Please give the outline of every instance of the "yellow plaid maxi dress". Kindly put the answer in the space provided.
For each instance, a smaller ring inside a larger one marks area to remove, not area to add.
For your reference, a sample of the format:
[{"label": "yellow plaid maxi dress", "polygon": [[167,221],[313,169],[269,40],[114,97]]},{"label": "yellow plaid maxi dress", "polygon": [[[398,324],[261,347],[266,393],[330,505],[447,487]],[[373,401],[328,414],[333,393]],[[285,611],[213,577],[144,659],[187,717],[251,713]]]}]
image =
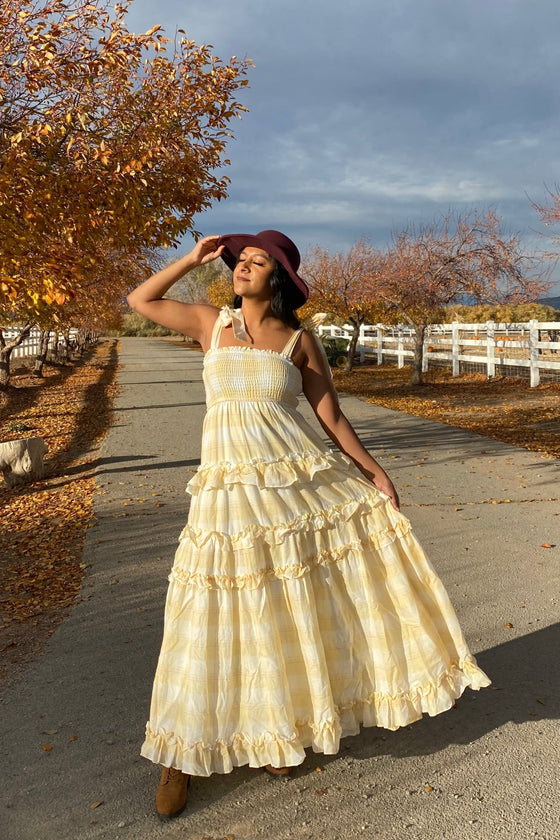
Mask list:
[{"label": "yellow plaid maxi dress", "polygon": [[295,333],[283,352],[235,346],[219,347],[220,335],[229,307],[216,322],[203,373],[208,408],[204,423],[201,464],[187,487],[192,496],[188,522],[182,532],[169,582],[163,638],[142,754],[154,762],[198,776],[229,772],[236,766],[294,766],[304,761],[306,746],[327,754],[337,753],[341,736],[358,733],[360,724],[394,729],[448,709],[467,686],[477,689],[490,683],[469,651],[446,592],[411,531],[409,523],[340,450],[331,451],[296,409],[303,381],[290,356],[300,332]]}]

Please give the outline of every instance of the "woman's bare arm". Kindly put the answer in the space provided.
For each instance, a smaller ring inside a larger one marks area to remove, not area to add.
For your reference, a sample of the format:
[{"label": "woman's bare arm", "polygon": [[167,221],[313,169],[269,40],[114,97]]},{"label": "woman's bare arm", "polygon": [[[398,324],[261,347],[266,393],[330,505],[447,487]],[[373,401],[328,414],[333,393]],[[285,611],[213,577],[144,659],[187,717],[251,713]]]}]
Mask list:
[{"label": "woman's bare arm", "polygon": [[399,510],[399,498],[392,482],[386,472],[364,447],[350,423],[341,410],[329,371],[326,367],[326,363],[312,336],[304,331],[300,342],[301,368],[304,394],[312,407],[322,427],[333,441],[356,465],[365,476],[380,490],[390,497],[394,507]]},{"label": "woman's bare arm", "polygon": [[151,277],[131,292],[127,297],[128,304],[133,309],[156,323],[191,337],[200,342],[204,346],[217,315],[216,307],[204,304],[188,304],[169,299],[163,299],[163,295],[182,277],[191,270],[220,256],[223,250],[223,246],[216,250],[217,236],[209,236],[200,240],[190,253]]}]

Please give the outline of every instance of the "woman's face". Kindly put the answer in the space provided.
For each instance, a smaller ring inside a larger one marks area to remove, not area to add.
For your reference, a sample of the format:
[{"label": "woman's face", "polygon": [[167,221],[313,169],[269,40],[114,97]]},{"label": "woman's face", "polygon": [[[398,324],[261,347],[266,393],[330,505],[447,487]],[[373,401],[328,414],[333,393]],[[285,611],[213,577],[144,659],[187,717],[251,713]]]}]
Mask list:
[{"label": "woman's face", "polygon": [[264,250],[254,247],[246,247],[241,251],[233,273],[233,281],[234,293],[244,297],[256,299],[270,299],[271,295],[270,279],[275,267],[275,260]]}]

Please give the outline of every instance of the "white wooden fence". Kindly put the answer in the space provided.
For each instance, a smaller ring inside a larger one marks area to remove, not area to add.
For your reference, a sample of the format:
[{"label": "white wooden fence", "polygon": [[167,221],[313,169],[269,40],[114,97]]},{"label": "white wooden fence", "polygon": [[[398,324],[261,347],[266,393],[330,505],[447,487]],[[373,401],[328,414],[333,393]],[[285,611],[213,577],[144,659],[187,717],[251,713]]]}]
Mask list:
[{"label": "white wooden fence", "polygon": [[[36,355],[39,349],[41,331],[34,328],[22,343],[15,348],[12,352],[12,358],[25,357]],[[58,341],[62,342],[62,338],[57,338],[57,334],[52,330],[49,339],[49,351],[55,351]],[[17,337],[20,330],[4,329],[3,334],[6,340],[9,341]],[[70,341],[74,340],[78,333],[78,329],[75,328],[70,331]]]},{"label": "white wooden fence", "polygon": [[[423,349],[423,372],[429,369],[430,361],[451,366],[453,377],[460,374],[462,365],[469,364],[485,370],[489,378],[501,373],[514,376],[528,372],[532,387],[539,385],[543,371],[551,378],[560,378],[560,322],[540,322],[534,320],[521,323],[498,323],[491,321],[481,324],[465,324],[458,322],[430,325],[426,332]],[[368,356],[374,356],[378,364],[396,360],[400,369],[413,357],[414,329],[406,325],[379,325],[362,325],[357,346],[361,362]],[[34,356],[39,349],[40,331],[34,328],[28,337],[12,352],[12,357]],[[353,326],[346,324],[341,327],[322,325],[318,327],[319,334],[345,339],[349,344]],[[50,333],[49,350],[55,350],[57,338],[55,331]],[[8,340],[17,336],[17,330],[4,330],[4,336]],[[78,330],[72,329],[70,335],[71,340],[75,340]]]},{"label": "white wooden fence", "polygon": [[[486,371],[488,377],[506,373],[513,376],[523,376],[525,369],[529,375],[531,387],[535,387],[540,383],[542,371],[550,372],[549,378],[560,378],[560,322],[540,322],[534,320],[521,323],[498,323],[491,321],[475,324],[454,323],[430,325],[426,332],[423,348],[423,371],[428,371],[431,361],[446,362],[452,369],[452,376],[458,376],[466,363]],[[413,357],[414,329],[405,325],[361,325],[357,348],[362,363],[367,355],[373,355],[379,364],[389,360],[396,360],[400,369]],[[349,343],[353,326],[346,324],[342,327],[320,325],[318,329],[319,334],[346,339]]]}]

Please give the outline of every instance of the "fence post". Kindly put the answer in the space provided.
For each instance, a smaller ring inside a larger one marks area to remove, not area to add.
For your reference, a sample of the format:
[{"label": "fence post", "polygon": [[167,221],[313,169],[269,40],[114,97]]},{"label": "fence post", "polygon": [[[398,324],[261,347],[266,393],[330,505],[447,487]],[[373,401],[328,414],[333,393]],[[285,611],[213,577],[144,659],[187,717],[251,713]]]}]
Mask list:
[{"label": "fence post", "polygon": [[486,363],[487,369],[487,377],[491,378],[495,376],[495,323],[492,321],[487,321],[486,324],[487,338],[486,342],[487,348],[487,359]]},{"label": "fence post", "polygon": [[377,329],[377,364],[382,366],[383,362],[383,332],[382,328],[378,324]]},{"label": "fence post", "polygon": [[428,371],[429,363],[429,355],[428,351],[429,339],[429,333],[430,327],[428,326],[425,330],[424,334],[422,352],[422,372],[424,373]]},{"label": "fence post", "polygon": [[397,346],[398,364],[398,368],[400,369],[404,367],[404,354],[403,333],[402,326],[399,325],[398,330],[398,342]]},{"label": "fence post", "polygon": [[360,364],[364,364],[365,360],[365,327],[362,323],[359,330],[359,337],[358,339],[359,343],[358,347],[359,351]]},{"label": "fence post", "polygon": [[529,323],[529,351],[530,373],[530,387],[537,387],[540,383],[540,372],[538,364],[539,360],[539,350],[538,346],[539,342],[539,337],[538,320],[532,319]]},{"label": "fence post", "polygon": [[460,349],[459,344],[459,322],[455,321],[451,324],[452,330],[452,376],[455,377],[459,376],[460,372],[459,353]]}]

